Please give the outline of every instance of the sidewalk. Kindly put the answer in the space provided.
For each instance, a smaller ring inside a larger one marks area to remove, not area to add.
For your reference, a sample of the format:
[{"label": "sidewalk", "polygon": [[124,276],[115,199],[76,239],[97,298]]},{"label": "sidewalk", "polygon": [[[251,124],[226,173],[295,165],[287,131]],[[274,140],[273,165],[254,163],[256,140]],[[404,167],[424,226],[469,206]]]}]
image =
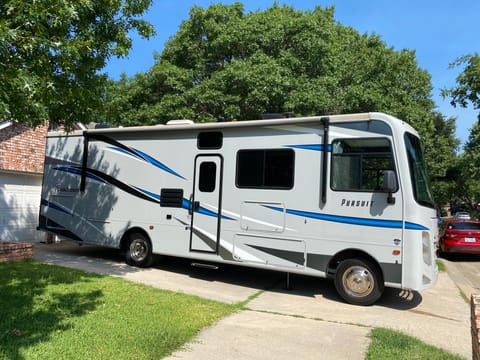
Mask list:
[{"label": "sidewalk", "polygon": [[244,301],[254,294],[261,293],[246,305],[247,309],[222,319],[213,326],[204,330],[190,343],[170,356],[168,360],[177,359],[293,359],[364,359],[369,342],[368,334],[373,327],[381,326],[399,330],[418,339],[470,359],[471,355],[470,320],[469,307],[460,296],[458,289],[447,273],[441,273],[436,287],[420,293],[387,289],[378,303],[369,307],[359,307],[346,304],[339,299],[332,284],[326,280],[292,275],[291,283],[292,289],[286,291],[284,274],[237,267],[223,267],[217,271],[194,269],[183,259],[167,259],[151,269],[139,269],[125,265],[121,256],[112,250],[96,247],[62,243],[55,244],[35,244],[35,258],[40,261],[123,278],[161,288],[200,296],[229,303]]}]

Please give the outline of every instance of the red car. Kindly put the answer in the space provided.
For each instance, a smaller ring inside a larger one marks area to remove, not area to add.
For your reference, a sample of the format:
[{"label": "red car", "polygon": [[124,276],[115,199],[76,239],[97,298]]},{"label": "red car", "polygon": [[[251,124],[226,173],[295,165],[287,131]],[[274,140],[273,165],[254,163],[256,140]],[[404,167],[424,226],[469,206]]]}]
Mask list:
[{"label": "red car", "polygon": [[480,254],[480,221],[468,220],[460,220],[456,219],[454,220],[447,220],[445,223],[445,227],[444,232],[439,241],[440,253],[463,253]]}]

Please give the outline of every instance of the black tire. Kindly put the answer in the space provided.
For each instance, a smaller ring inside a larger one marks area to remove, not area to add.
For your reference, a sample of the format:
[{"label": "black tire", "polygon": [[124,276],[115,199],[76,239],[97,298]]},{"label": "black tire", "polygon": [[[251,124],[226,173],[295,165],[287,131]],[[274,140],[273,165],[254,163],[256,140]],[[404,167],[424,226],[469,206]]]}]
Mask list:
[{"label": "black tire", "polygon": [[340,262],[337,268],[335,276],[335,287],[339,295],[347,302],[351,304],[367,306],[376,302],[382,296],[384,289],[384,283],[379,269],[366,259],[347,259]]},{"label": "black tire", "polygon": [[440,243],[438,246],[437,253],[437,257],[440,258],[445,258],[445,254],[442,250]]},{"label": "black tire", "polygon": [[133,266],[140,267],[148,267],[152,264],[153,260],[152,247],[150,241],[146,236],[141,233],[131,233],[128,238],[126,249],[126,263]]},{"label": "black tire", "polygon": [[440,245],[439,243],[438,250],[437,254],[438,258],[442,258],[448,260],[451,258],[449,253],[444,252],[442,249],[441,243]]}]

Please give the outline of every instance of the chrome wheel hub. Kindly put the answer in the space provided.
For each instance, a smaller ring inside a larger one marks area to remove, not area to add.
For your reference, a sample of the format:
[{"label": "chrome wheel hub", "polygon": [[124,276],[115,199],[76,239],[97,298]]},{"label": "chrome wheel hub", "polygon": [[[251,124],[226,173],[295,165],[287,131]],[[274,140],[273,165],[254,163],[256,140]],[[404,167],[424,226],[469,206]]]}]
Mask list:
[{"label": "chrome wheel hub", "polygon": [[342,280],[345,289],[351,296],[362,297],[369,295],[372,291],[375,285],[373,276],[371,275],[369,270],[363,267],[359,266],[353,266],[348,268],[343,275]]},{"label": "chrome wheel hub", "polygon": [[130,249],[129,249],[131,257],[137,261],[141,261],[142,260],[146,257],[147,253],[147,247],[144,241],[138,240],[133,240],[130,245]]}]

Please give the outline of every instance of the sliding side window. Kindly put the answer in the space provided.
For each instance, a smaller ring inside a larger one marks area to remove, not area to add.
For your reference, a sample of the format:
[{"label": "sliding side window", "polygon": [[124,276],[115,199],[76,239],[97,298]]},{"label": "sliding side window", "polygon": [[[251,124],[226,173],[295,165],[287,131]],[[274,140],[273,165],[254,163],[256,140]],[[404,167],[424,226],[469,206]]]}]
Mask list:
[{"label": "sliding side window", "polygon": [[293,188],[294,180],[294,151],[291,149],[262,149],[260,150],[240,150],[237,154],[236,185],[240,188],[277,189],[287,190]]},{"label": "sliding side window", "polygon": [[367,192],[376,191],[381,191],[383,188],[383,174],[385,170],[395,170],[393,155],[390,143],[387,139],[381,138],[370,138],[366,139],[342,139],[333,141],[332,146],[332,167],[331,186],[333,190],[342,191],[363,191]]}]

